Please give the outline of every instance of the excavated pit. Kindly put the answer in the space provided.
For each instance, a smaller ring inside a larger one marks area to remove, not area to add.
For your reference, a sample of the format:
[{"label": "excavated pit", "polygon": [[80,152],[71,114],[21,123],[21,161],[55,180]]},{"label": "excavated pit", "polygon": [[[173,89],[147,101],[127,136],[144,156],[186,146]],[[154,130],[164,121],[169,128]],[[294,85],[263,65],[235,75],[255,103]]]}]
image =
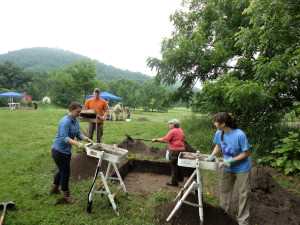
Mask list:
[{"label": "excavated pit", "polygon": [[[265,168],[261,167],[253,167],[251,175],[250,214],[251,212],[250,225],[281,225],[285,224],[292,225],[300,225],[300,197],[293,194],[280,187]],[[178,192],[179,188],[167,187],[165,184],[170,177],[170,168],[168,162],[147,160],[130,160],[120,168],[120,172],[130,193],[138,193],[146,196],[152,193],[163,189],[174,192]],[[156,220],[158,225],[170,224],[183,225],[190,225],[199,224],[199,218],[197,208],[186,205],[183,205],[179,211],[169,224],[165,222],[166,218],[174,207],[174,203],[168,203],[156,207]],[[79,153],[71,160],[71,175],[73,180],[80,180],[90,178],[94,175],[97,163],[97,159],[88,157],[85,153]],[[219,208],[204,203],[204,209],[205,225],[223,225],[237,224],[232,218],[226,214]],[[128,149],[130,153],[147,155],[159,159],[163,159],[165,154],[164,150],[154,149],[146,145],[141,141],[131,141],[125,140],[118,146]],[[236,214],[238,196],[234,194],[231,215]],[[188,168],[183,168],[184,175],[188,176],[193,170]],[[218,187],[213,194],[217,197],[219,196]],[[107,164],[104,160],[101,168],[105,169]],[[237,194],[237,186],[233,191]],[[195,199],[194,195],[188,198]]]},{"label": "excavated pit", "polygon": [[[136,193],[146,195],[162,190],[170,191],[176,193],[180,190],[180,187],[170,187],[165,184],[170,178],[171,171],[168,162],[158,162],[146,160],[131,160],[120,168],[120,172],[124,179],[125,185],[130,193]],[[171,202],[156,207],[155,212],[156,212],[155,219],[158,225],[168,224],[177,225],[199,225],[199,218],[198,209],[184,204],[173,219],[167,224],[165,220],[175,206],[175,203]],[[228,215],[224,213],[222,209],[212,206],[208,204],[204,204],[205,225],[237,225],[237,223]],[[191,168],[182,168],[182,171],[185,177],[189,177],[194,170]],[[189,201],[196,202],[195,194],[190,194]]]}]

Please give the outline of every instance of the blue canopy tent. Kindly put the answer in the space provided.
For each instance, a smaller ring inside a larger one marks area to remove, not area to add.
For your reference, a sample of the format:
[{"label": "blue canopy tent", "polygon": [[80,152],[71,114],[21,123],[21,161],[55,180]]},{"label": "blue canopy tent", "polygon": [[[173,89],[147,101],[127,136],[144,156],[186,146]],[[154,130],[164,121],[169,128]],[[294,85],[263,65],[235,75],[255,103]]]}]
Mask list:
[{"label": "blue canopy tent", "polygon": [[23,94],[16,92],[3,92],[5,93],[0,93],[0,97],[4,97],[15,98],[22,98],[23,96]]},{"label": "blue canopy tent", "polygon": [[[108,92],[105,91],[100,93],[100,97],[106,100],[107,101],[120,101],[122,98],[118,96],[116,96]],[[95,95],[89,95],[85,98],[87,99],[91,98]]]},{"label": "blue canopy tent", "polygon": [[5,93],[0,93],[0,97],[2,97],[9,98],[9,102],[8,104],[11,110],[15,109],[18,103],[14,103],[14,98],[22,98],[24,95],[20,93],[16,92],[3,92]]}]

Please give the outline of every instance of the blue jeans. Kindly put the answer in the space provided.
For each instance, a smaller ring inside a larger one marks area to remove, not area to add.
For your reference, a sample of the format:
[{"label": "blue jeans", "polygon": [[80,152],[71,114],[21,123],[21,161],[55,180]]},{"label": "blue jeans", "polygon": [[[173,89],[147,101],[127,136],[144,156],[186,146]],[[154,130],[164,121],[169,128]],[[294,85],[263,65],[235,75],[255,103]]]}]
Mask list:
[{"label": "blue jeans", "polygon": [[61,190],[65,192],[69,191],[69,183],[70,171],[70,167],[71,155],[64,154],[59,152],[54,149],[52,149],[52,157],[58,169],[58,172],[55,174],[54,179],[54,185],[61,186]]}]

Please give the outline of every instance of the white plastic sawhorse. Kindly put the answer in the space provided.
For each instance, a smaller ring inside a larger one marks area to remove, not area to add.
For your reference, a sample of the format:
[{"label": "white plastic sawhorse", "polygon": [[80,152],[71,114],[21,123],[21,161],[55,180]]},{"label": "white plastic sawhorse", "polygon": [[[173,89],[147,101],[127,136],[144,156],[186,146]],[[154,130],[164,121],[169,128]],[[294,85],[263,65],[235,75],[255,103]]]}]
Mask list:
[{"label": "white plastic sawhorse", "polygon": [[[168,223],[177,211],[182,205],[183,203],[187,204],[191,206],[198,207],[199,209],[200,225],[204,224],[203,223],[203,211],[202,190],[202,181],[200,171],[200,166],[199,164],[200,162],[198,158],[196,160],[196,167],[194,171],[190,177],[188,179],[181,190],[179,192],[174,200],[174,201],[178,201],[177,202],[174,208],[166,220]],[[198,196],[198,204],[193,203],[188,201],[186,201],[186,199],[191,192],[195,191],[196,190],[197,190]],[[196,176],[196,181],[195,179]]]},{"label": "white plastic sawhorse", "polygon": [[[116,163],[111,162],[109,161],[107,169],[105,175],[104,174],[101,170],[102,157],[105,151],[101,151],[97,166],[92,185],[88,194],[88,198],[87,211],[89,213],[91,213],[92,209],[93,195],[96,194],[103,194],[107,196],[113,209],[118,216],[120,214],[119,213],[117,209],[117,206],[114,199],[116,194],[117,193],[111,193],[111,192],[108,185],[108,181],[111,180],[115,180],[119,181],[120,186],[119,189],[124,189],[122,190],[126,193],[127,191],[125,185],[117,167]],[[102,185],[96,191],[96,181],[99,176]],[[117,177],[111,177],[110,174],[112,167]]]}]

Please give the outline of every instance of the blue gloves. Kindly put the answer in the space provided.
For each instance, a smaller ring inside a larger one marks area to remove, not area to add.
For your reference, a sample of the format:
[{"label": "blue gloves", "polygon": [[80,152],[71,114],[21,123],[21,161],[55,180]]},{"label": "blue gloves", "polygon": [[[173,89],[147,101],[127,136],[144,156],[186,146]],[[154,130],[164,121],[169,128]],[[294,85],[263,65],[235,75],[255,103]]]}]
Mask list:
[{"label": "blue gloves", "polygon": [[236,161],[231,157],[227,159],[224,159],[223,164],[227,167],[229,167]]},{"label": "blue gloves", "polygon": [[207,161],[211,162],[215,161],[216,157],[216,156],[211,154],[211,155],[208,156],[206,160]]}]

